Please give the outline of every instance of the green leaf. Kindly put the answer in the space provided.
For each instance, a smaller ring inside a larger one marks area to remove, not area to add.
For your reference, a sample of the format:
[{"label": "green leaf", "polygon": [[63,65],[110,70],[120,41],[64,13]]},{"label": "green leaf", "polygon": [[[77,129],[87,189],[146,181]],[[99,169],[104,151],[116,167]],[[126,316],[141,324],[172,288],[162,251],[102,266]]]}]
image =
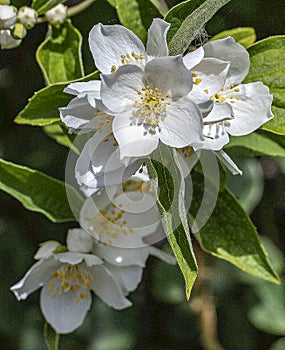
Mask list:
[{"label": "green leaf", "polygon": [[[60,121],[59,113],[58,108],[66,106],[72,98],[72,96],[63,92],[64,88],[72,82],[65,83],[57,83],[49,86],[35,93],[33,97],[29,99],[29,103],[27,105],[18,115],[15,120],[16,123],[21,124],[25,124],[37,126],[45,126]],[[98,71],[77,80],[71,82],[86,81],[99,79],[99,72]]]},{"label": "green leaf", "polygon": [[62,123],[56,123],[54,124],[48,125],[44,127],[43,128],[46,134],[52,138],[57,142],[60,144],[69,148],[79,156],[80,152],[76,147],[73,142],[74,138],[74,136],[68,133],[68,128]]},{"label": "green leaf", "polygon": [[[160,17],[159,11],[155,5],[158,1],[142,0],[114,0],[109,2],[116,8],[119,20],[120,20],[121,24],[133,31],[143,42],[146,42],[147,36],[147,31],[154,17]],[[159,8],[161,11],[161,3]]]},{"label": "green leaf", "polygon": [[[279,284],[280,282],[278,275],[271,266],[266,253],[258,237],[256,230],[248,216],[231,193],[225,188],[221,188],[219,194],[215,208],[211,216],[205,225],[195,234],[203,250],[219,258],[226,260],[249,274],[274,283]],[[192,177],[194,192],[194,198],[189,213],[189,223],[193,222],[192,218],[199,208],[200,199],[203,194],[203,179],[202,175],[192,171]],[[208,192],[211,189],[207,188]]]},{"label": "green leaf", "polygon": [[261,155],[276,156],[285,157],[285,149],[276,142],[265,136],[255,132],[248,135],[237,137],[230,136],[230,143],[223,148],[227,149],[235,147],[240,147],[248,149],[252,151],[252,155],[256,156],[257,155]]},{"label": "green leaf", "polygon": [[41,15],[45,13],[52,8],[65,1],[66,0],[33,0],[32,4],[32,8],[37,11],[38,15]]},{"label": "green leaf", "polygon": [[251,45],[256,41],[256,34],[254,28],[250,27],[239,27],[232,29],[223,31],[219,33],[212,37],[209,41],[212,41],[225,38],[229,36],[234,37],[235,41],[242,45],[246,48]]},{"label": "green leaf", "polygon": [[193,40],[200,32],[204,26],[214,15],[220,8],[227,4],[231,0],[188,0],[177,5],[170,10],[165,17],[165,21],[172,24],[168,34],[169,51],[170,55],[182,54],[186,51]]},{"label": "green leaf", "polygon": [[79,212],[82,201],[81,195],[72,187],[66,185],[62,182],[54,178],[48,176],[38,171],[22,166],[11,163],[4,160],[0,159],[0,189],[6,192],[21,202],[24,207],[32,211],[40,212],[53,222],[58,222],[75,221],[74,215],[70,208],[66,192],[68,188],[69,199],[72,203],[76,212]]},{"label": "green leaf", "polygon": [[185,280],[186,286],[186,293],[187,299],[189,299],[193,285],[197,276],[197,266],[190,238],[190,234],[186,217],[184,204],[183,191],[184,180],[179,169],[177,160],[176,151],[161,143],[159,148],[154,152],[152,158],[148,162],[148,169],[159,208],[164,229],[171,247],[175,255]]},{"label": "green leaf", "polygon": [[74,27],[68,18],[64,23],[59,26],[55,26],[49,25],[49,35],[37,49],[36,57],[39,65],[43,73],[47,83],[51,84],[60,82],[64,82],[80,78],[84,75],[81,54],[82,37],[80,32]]},{"label": "green leaf", "polygon": [[251,64],[249,73],[245,80],[245,83],[257,81],[261,81],[268,86],[274,98],[273,101],[272,111],[275,117],[271,120],[264,124],[262,128],[274,133],[284,135],[285,133],[285,68],[284,64],[285,56],[285,36],[273,36],[258,42],[247,48],[250,55]]},{"label": "green leaf", "polygon": [[45,342],[48,348],[48,350],[58,350],[59,348],[59,334],[57,334],[55,330],[47,323],[45,323],[44,330],[44,336]]}]

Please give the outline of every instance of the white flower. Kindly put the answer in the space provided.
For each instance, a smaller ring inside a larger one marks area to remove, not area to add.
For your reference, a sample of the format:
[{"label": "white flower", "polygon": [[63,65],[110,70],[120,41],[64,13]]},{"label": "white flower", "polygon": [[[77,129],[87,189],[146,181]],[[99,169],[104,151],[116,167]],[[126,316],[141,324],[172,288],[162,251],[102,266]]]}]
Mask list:
[{"label": "white flower", "polygon": [[[80,214],[80,225],[98,241],[93,247],[93,252],[112,265],[123,266],[127,266],[131,265],[143,267],[149,255],[155,255],[169,263],[173,263],[173,257],[156,248],[152,247],[145,243],[145,238],[150,237],[160,230],[161,225],[158,211],[155,200],[150,191],[150,183],[133,178],[128,181],[124,181],[122,186],[111,186],[103,189],[98,193],[86,199],[82,207]],[[158,240],[165,238],[164,234],[160,234]]]},{"label": "white flower", "polygon": [[0,30],[0,43],[1,49],[11,49],[16,47],[20,45],[21,41],[22,40],[16,39],[14,38],[10,30]]},{"label": "white flower", "polygon": [[34,257],[34,259],[38,260],[46,258],[52,255],[52,254],[57,248],[61,246],[59,242],[52,240],[48,241],[47,241],[41,244],[40,243],[40,247]]},{"label": "white flower", "polygon": [[33,9],[29,7],[25,6],[23,7],[21,7],[18,12],[18,18],[20,22],[26,29],[30,29],[33,28],[36,23],[37,17],[37,12]]},{"label": "white flower", "polygon": [[67,6],[65,6],[62,4],[58,4],[58,5],[46,12],[45,15],[46,19],[52,24],[56,24],[63,23],[65,20],[67,16]]},{"label": "white flower", "polygon": [[168,56],[168,50],[166,36],[170,25],[166,22],[159,18],[153,20],[148,32],[148,37],[146,46],[146,50],[140,39],[130,30],[120,25],[106,25],[98,24],[94,26],[90,32],[89,39],[90,50],[91,50],[96,66],[102,73],[107,74],[115,72],[120,66],[128,64],[136,64],[141,66],[154,57],[164,56]]},{"label": "white flower", "polygon": [[173,57],[159,57],[147,62],[143,70],[137,65],[125,65],[119,68],[115,73],[101,76],[102,82],[101,98],[104,105],[115,114],[112,127],[114,136],[119,145],[121,160],[125,157],[143,157],[149,154],[157,148],[159,140],[172,147],[183,147],[190,144],[202,141],[202,115],[198,106],[189,95],[192,88],[192,78],[190,73],[183,64],[181,55]]},{"label": "white flower", "polygon": [[[257,82],[245,84],[241,84],[249,70],[250,62],[248,52],[240,45],[235,42],[233,38],[230,37],[207,43],[203,46],[205,54],[200,63],[194,67],[188,67],[192,72],[194,79],[194,84],[214,100],[215,104],[210,114],[203,119],[204,126],[203,129],[204,142],[196,144],[192,147],[196,150],[202,149],[221,150],[224,145],[229,142],[229,138],[228,134],[235,136],[241,136],[251,133],[273,117],[271,110],[272,98],[267,87],[261,82]],[[187,66],[187,57],[184,62]]]},{"label": "white flower", "polygon": [[17,11],[15,7],[7,5],[0,5],[0,29],[8,29],[12,28],[15,24],[17,19]]},{"label": "white flower", "polygon": [[[112,273],[100,258],[92,254],[75,253],[67,252],[65,253],[53,254],[46,258],[40,260],[31,267],[22,280],[10,288],[19,300],[23,300],[27,298],[29,294],[42,287],[40,299],[40,304],[42,312],[48,323],[50,323],[57,333],[64,334],[72,332],[82,324],[87,312],[91,305],[91,290],[108,305],[116,309],[122,309],[130,306],[131,302],[125,298],[126,290],[126,284],[121,282],[122,278],[116,277]],[[123,271],[120,272],[125,276]]]}]

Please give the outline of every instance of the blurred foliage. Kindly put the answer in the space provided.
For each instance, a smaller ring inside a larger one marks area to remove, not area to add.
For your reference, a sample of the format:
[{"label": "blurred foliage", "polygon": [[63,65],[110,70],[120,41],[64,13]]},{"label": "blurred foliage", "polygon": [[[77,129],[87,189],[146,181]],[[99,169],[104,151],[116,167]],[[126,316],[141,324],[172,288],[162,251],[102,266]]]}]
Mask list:
[{"label": "blurred foliage", "polygon": [[[285,323],[284,286],[275,286],[246,275],[227,263],[204,254],[195,241],[194,248],[198,259],[199,273],[190,302],[185,302],[183,278],[177,266],[169,266],[154,259],[149,259],[141,285],[131,296],[133,307],[122,311],[114,311],[96,298],[84,325],[73,334],[62,337],[60,341],[60,349],[79,350],[223,350],[281,350],[285,348]],[[54,224],[39,214],[27,211],[21,204],[4,192],[0,192],[0,264],[2,283],[0,291],[0,342],[2,350],[46,350],[43,337],[44,322],[38,304],[39,292],[19,304],[9,290],[10,286],[21,278],[33,262],[33,256],[39,243],[48,239],[55,239],[63,243],[67,229],[77,224]],[[47,136],[41,128],[14,124],[13,119],[25,105],[34,92],[44,87],[44,79],[35,59],[36,49],[46,36],[47,24],[40,24],[30,31],[19,48],[0,52],[0,156],[4,159],[42,171],[64,181],[65,160],[69,151]],[[227,180],[231,190],[239,197],[241,205],[248,211],[262,236],[275,266],[284,280],[285,225],[284,180],[285,166],[283,160],[260,156],[256,159],[248,158],[238,165],[244,170],[244,177]],[[277,34],[284,34],[285,1],[247,0],[231,0],[209,23],[206,28],[210,36],[234,27],[254,27],[258,39]],[[97,0],[88,10],[72,18],[72,23],[83,33],[83,59],[86,74],[93,72],[95,67],[88,46],[88,33],[95,23],[114,24],[119,22],[115,9],[105,0]],[[29,1],[16,0],[11,2],[16,6],[29,5]],[[174,6],[179,1],[169,0],[168,5]],[[281,141],[280,136],[274,134],[271,139]],[[237,149],[235,161],[239,161]],[[205,40],[202,34],[200,40]],[[68,3],[75,4],[76,0]]]}]

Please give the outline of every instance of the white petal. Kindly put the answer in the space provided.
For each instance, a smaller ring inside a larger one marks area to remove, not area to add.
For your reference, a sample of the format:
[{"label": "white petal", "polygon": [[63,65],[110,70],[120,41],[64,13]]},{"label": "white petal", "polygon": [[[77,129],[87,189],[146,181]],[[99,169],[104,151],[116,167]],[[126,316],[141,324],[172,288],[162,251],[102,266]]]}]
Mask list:
[{"label": "white petal", "polygon": [[212,111],[206,116],[208,117],[203,118],[203,124],[206,125],[215,123],[226,120],[231,120],[234,118],[233,115],[233,110],[232,105],[226,102],[220,103],[219,102],[215,102]]},{"label": "white petal", "polygon": [[198,105],[203,117],[207,116],[211,111],[213,107],[214,102],[213,101],[201,88],[196,85],[193,85],[193,88],[188,96]]},{"label": "white petal", "polygon": [[92,28],[89,35],[89,44],[96,66],[102,73],[107,74],[111,73],[112,66],[118,67],[122,65],[122,60],[121,55],[132,54],[133,51],[137,55],[145,55],[145,51],[144,46],[140,39],[132,32],[126,28],[120,25],[103,25],[99,23]]},{"label": "white petal", "polygon": [[230,62],[230,66],[226,83],[227,87],[232,84],[239,84],[245,78],[248,73],[250,64],[249,55],[246,49],[241,45],[235,42],[234,38],[228,37],[228,38],[216,40],[208,43],[204,45],[205,57],[211,57],[219,59]]},{"label": "white petal", "polygon": [[76,229],[72,229],[68,230],[66,241],[68,250],[71,252],[76,252],[87,253],[91,251],[93,244],[93,240],[91,236],[84,230],[83,229],[75,228]]},{"label": "white petal", "polygon": [[50,240],[40,244],[40,247],[34,257],[35,260],[43,259],[47,258],[52,255],[52,254],[60,245],[60,243],[56,241],[52,240]]},{"label": "white petal", "polygon": [[[55,295],[55,299],[51,297],[52,292],[48,290],[49,284],[46,284],[43,288],[41,292],[40,303],[41,309],[44,316],[48,323],[54,328],[56,332],[60,334],[64,334],[71,333],[80,326],[81,326],[87,313],[90,308],[91,304],[91,293],[82,287],[77,291],[80,295],[82,293],[86,294],[86,298],[80,299],[77,303],[75,299],[77,294],[70,292],[72,291],[63,292],[61,296]],[[56,282],[53,286],[55,290],[59,287]]]},{"label": "white petal", "polygon": [[161,132],[159,133],[159,137],[162,142],[172,147],[181,148],[189,145],[193,143],[198,142],[203,140],[202,135],[202,118],[201,113],[197,105],[188,97],[184,97],[175,102],[172,102],[167,110],[167,115],[164,121],[160,123],[161,128]]},{"label": "white petal", "polygon": [[72,83],[67,86],[64,90],[65,93],[68,93],[74,95],[93,93],[96,94],[98,99],[100,98],[100,94],[101,82],[100,80],[95,80],[87,82],[82,82]]},{"label": "white petal", "polygon": [[113,124],[113,132],[115,137],[118,142],[120,150],[120,158],[129,157],[143,157],[149,155],[152,151],[156,149],[158,145],[158,135],[148,133],[143,125],[131,125],[131,121],[133,117],[132,110],[130,110],[123,112],[119,113],[114,119]]},{"label": "white petal", "polygon": [[87,97],[79,98],[76,97],[70,101],[67,107],[59,108],[60,113],[60,117],[63,123],[70,128],[74,129],[78,129],[82,128],[88,124],[95,116],[96,109],[91,106],[88,102]]},{"label": "white petal", "polygon": [[[192,69],[192,71],[198,74],[198,78],[202,81],[198,85],[202,90],[206,91],[209,97],[210,97],[221,91],[225,84],[230,64],[231,63],[227,62],[213,58],[204,58],[199,64]],[[195,82],[195,77],[194,80]]]},{"label": "white petal", "polygon": [[116,113],[127,109],[135,103],[133,102],[139,98],[137,92],[140,91],[143,86],[143,71],[139,67],[132,65],[126,65],[121,67],[114,73],[110,75],[101,75],[102,83],[102,90],[101,95],[103,104],[112,111]]},{"label": "white petal", "polygon": [[156,58],[146,64],[145,69],[145,80],[147,84],[152,88],[158,88],[162,94],[170,93],[172,97],[179,97],[187,95],[191,91],[192,87],[192,77],[191,72],[187,69],[183,63],[182,56],[178,55],[179,56],[174,56],[162,57]]},{"label": "white petal", "polygon": [[228,169],[233,175],[242,175],[242,172],[228,155],[228,154],[221,150],[222,151],[216,152],[217,157],[221,160],[221,161]]},{"label": "white petal", "polygon": [[9,289],[14,293],[18,300],[23,300],[27,298],[29,294],[30,294],[47,282],[50,278],[52,271],[56,271],[61,264],[55,261],[53,257],[49,257],[51,258],[41,260],[39,261],[31,267],[23,278]]},{"label": "white petal", "polygon": [[149,246],[151,247],[148,247],[149,254],[153,256],[158,258],[168,264],[173,265],[177,264],[177,262],[176,258],[172,255],[162,250],[155,247]]},{"label": "white petal", "polygon": [[204,149],[205,150],[218,150],[222,149],[223,146],[229,142],[229,137],[223,124],[217,123],[213,123],[215,124],[208,125],[204,125],[203,130],[204,141],[193,145],[193,149],[196,151]]},{"label": "white petal", "polygon": [[120,267],[107,264],[106,265],[107,267],[114,277],[116,281],[121,287],[123,290],[125,295],[126,295],[135,290],[138,286],[142,279],[143,267],[133,266]]},{"label": "white petal", "polygon": [[95,278],[91,281],[91,285],[93,290],[96,295],[104,301],[107,305],[112,307],[116,309],[123,309],[128,307],[133,304],[126,298],[124,296],[122,289],[116,282],[110,271],[103,266],[97,266],[92,268],[92,274]]},{"label": "white petal", "polygon": [[269,90],[267,86],[260,82],[253,82],[255,83],[243,84],[236,87],[241,91],[238,93],[240,100],[234,100],[232,106],[234,114],[234,119],[230,121],[227,130],[231,135],[235,136],[239,136],[248,134],[254,131],[269,120],[273,118],[271,110],[271,106],[273,97],[269,94]]},{"label": "white petal", "polygon": [[190,70],[195,66],[200,63],[200,62],[204,57],[204,50],[202,46],[197,49],[193,51],[186,54],[183,58],[183,62],[186,67]]},{"label": "white petal", "polygon": [[54,257],[54,259],[61,262],[62,263],[67,263],[71,265],[79,264],[79,263],[83,261],[84,255],[84,254],[68,252],[64,252],[64,253],[55,254]]},{"label": "white petal", "polygon": [[170,27],[170,24],[161,19],[157,18],[155,18],[152,23],[148,31],[148,37],[146,47],[148,56],[168,56],[168,49],[166,37],[168,31]]},{"label": "white petal", "polygon": [[133,265],[137,266],[144,267],[147,259],[149,255],[148,247],[135,248],[124,248],[101,243],[100,242],[94,246],[94,253],[101,257],[103,259],[113,265],[122,266],[128,266]]}]

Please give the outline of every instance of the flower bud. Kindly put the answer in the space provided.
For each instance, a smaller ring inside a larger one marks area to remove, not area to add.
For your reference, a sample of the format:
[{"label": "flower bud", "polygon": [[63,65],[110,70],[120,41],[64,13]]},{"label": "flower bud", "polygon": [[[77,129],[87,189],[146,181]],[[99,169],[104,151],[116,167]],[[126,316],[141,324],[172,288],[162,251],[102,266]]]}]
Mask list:
[{"label": "flower bud", "polygon": [[25,6],[24,6],[20,8],[18,12],[18,19],[23,26],[27,29],[29,29],[33,28],[36,23],[37,17],[37,12],[33,9],[29,7]]},{"label": "flower bud", "polygon": [[11,31],[9,30],[0,30],[0,45],[1,49],[9,49],[14,48],[20,45],[21,41],[22,40],[15,39],[12,35]]},{"label": "flower bud", "polygon": [[45,16],[48,21],[52,24],[59,24],[64,22],[67,16],[67,6],[62,5],[64,4],[59,4],[50,10],[45,13]]},{"label": "flower bud", "polygon": [[73,229],[68,231],[66,242],[67,242],[67,246],[69,251],[74,252],[87,253],[91,251],[93,244],[93,240],[91,236],[85,231],[82,229]]},{"label": "flower bud", "polygon": [[15,7],[6,5],[0,5],[0,29],[9,29],[15,25],[17,18],[17,11]]},{"label": "flower bud", "polygon": [[12,34],[15,39],[22,39],[26,36],[27,32],[24,26],[20,23],[16,23],[16,24],[12,30]]}]

